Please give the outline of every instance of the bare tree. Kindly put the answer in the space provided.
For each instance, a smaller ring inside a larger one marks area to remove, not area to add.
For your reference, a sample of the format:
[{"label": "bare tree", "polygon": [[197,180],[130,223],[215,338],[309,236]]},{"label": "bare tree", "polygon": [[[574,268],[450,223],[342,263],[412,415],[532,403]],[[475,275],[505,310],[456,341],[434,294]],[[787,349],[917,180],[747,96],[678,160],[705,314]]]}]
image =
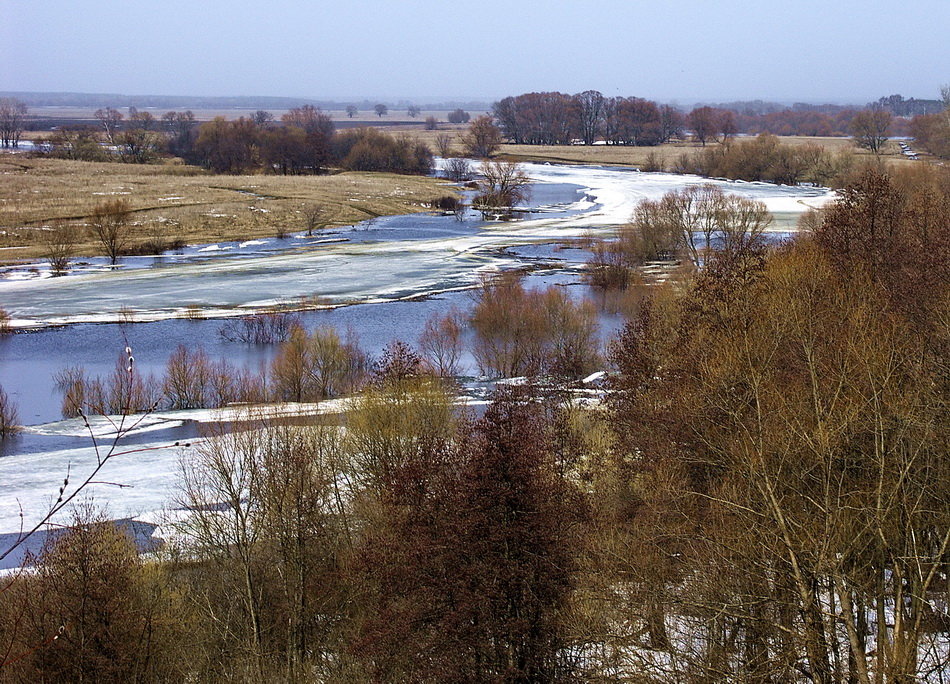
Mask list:
[{"label": "bare tree", "polygon": [[502,137],[500,129],[495,125],[491,116],[484,115],[477,118],[471,123],[467,132],[460,137],[467,154],[474,157],[487,159],[491,157],[501,143]]},{"label": "bare tree", "polygon": [[130,237],[131,228],[129,220],[131,211],[131,207],[127,200],[121,199],[116,199],[97,205],[89,221],[93,234],[103,247],[112,264],[116,263],[119,256],[128,245]]},{"label": "bare tree", "polygon": [[135,163],[147,163],[153,160],[160,150],[163,143],[163,137],[160,133],[131,124],[127,129],[120,132],[114,137],[114,142],[119,148],[119,154],[123,160]]},{"label": "bare tree", "polygon": [[865,109],[855,114],[851,122],[850,127],[855,142],[858,146],[869,150],[875,154],[879,154],[888,137],[892,116],[886,109],[879,107]]},{"label": "bare tree", "polygon": [[414,105],[409,105],[407,109],[407,115],[413,118],[417,117],[421,112],[421,107]]},{"label": "bare tree", "polygon": [[252,120],[260,127],[266,127],[274,121],[274,117],[272,113],[265,110],[256,110],[251,116]]},{"label": "bare tree", "polygon": [[322,206],[318,204],[310,204],[305,207],[303,211],[308,236],[312,236],[314,231],[325,226],[323,219],[324,215],[324,210]]},{"label": "bare tree", "polygon": [[358,108],[353,105],[348,105],[345,109],[348,118],[353,118],[358,112]]},{"label": "bare tree", "polygon": [[0,439],[1,439],[17,431],[19,418],[17,408],[12,400],[0,386]]},{"label": "bare tree", "polygon": [[713,108],[706,106],[697,108],[691,111],[687,118],[687,122],[693,132],[695,138],[705,147],[707,140],[714,136],[717,127],[718,119],[716,112]]},{"label": "bare tree", "polygon": [[388,114],[388,108],[386,104],[379,103],[374,106],[374,111],[377,115],[380,119],[383,116]]},{"label": "bare tree", "polygon": [[447,159],[453,156],[453,137],[447,133],[441,133],[436,136],[436,148],[440,157]]},{"label": "bare tree", "polygon": [[124,118],[124,115],[116,109],[111,107],[97,109],[94,115],[102,126],[106,134],[109,143],[115,145],[117,136]]},{"label": "bare tree", "polygon": [[28,111],[27,106],[21,101],[14,98],[0,98],[0,147],[7,148],[17,148]]},{"label": "bare tree", "polygon": [[587,90],[574,97],[580,105],[580,116],[583,141],[585,145],[592,145],[599,137],[605,102],[603,94],[595,90]]},{"label": "bare tree", "polygon": [[478,193],[473,200],[473,206],[481,211],[485,215],[502,213],[507,216],[511,216],[513,207],[526,200],[529,195],[530,179],[523,171],[521,166],[514,162],[495,161],[483,163],[480,169],[483,178],[478,182]]},{"label": "bare tree", "polygon": [[462,335],[464,328],[464,320],[460,312],[453,308],[449,313],[443,316],[433,316],[428,319],[419,340],[419,347],[424,357],[435,373],[442,377],[458,375],[458,363],[463,349],[462,340]]},{"label": "bare tree", "polygon": [[452,158],[447,161],[445,169],[446,176],[455,182],[463,182],[471,179],[473,173],[471,163],[466,158]]},{"label": "bare tree", "polygon": [[77,242],[75,228],[62,222],[56,222],[43,233],[45,252],[45,257],[49,263],[54,275],[60,275],[68,270],[69,263],[75,253],[75,247]]}]

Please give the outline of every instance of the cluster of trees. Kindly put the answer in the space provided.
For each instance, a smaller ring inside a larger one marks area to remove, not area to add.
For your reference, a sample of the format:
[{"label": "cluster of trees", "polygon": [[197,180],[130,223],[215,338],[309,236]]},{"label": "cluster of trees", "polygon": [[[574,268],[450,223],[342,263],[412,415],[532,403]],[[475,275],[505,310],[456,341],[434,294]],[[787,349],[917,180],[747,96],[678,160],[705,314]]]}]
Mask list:
[{"label": "cluster of trees", "polygon": [[640,98],[606,97],[597,91],[586,91],[575,96],[557,92],[529,93],[503,99],[493,105],[493,115],[505,137],[516,144],[571,144],[578,139],[589,145],[601,139],[610,144],[641,145],[654,145],[664,142],[681,133],[685,122],[683,115],[670,106],[659,106],[654,102]]},{"label": "cluster of trees", "polygon": [[[618,370],[609,404],[620,483],[614,493],[613,524],[595,546],[605,546],[599,572],[617,573],[604,585],[612,608],[603,621],[602,669],[618,668],[675,681],[912,681],[946,671],[945,582],[950,534],[950,498],[944,484],[947,470],[947,285],[950,281],[950,229],[946,180],[916,172],[910,179],[870,172],[844,191],[843,199],[823,215],[812,234],[769,254],[756,247],[716,254],[686,290],[664,290],[649,299],[612,348]],[[616,635],[616,626],[637,613],[636,628]]]},{"label": "cluster of trees", "polygon": [[34,146],[36,153],[57,157],[87,161],[103,161],[118,156],[121,160],[136,163],[148,163],[167,153],[178,156],[187,156],[193,148],[197,134],[198,123],[190,110],[181,112],[169,111],[157,118],[149,112],[130,107],[128,117],[113,107],[99,108],[94,114],[98,125],[72,125],[60,126],[49,138],[36,142]]},{"label": "cluster of trees", "polygon": [[885,109],[895,116],[900,117],[911,117],[939,113],[945,108],[945,104],[939,99],[904,98],[900,93],[888,96],[884,96],[878,99],[872,106]]},{"label": "cluster of trees", "polygon": [[352,340],[343,340],[333,328],[321,328],[308,333],[291,318],[289,324],[282,320],[288,314],[260,314],[250,319],[249,327],[284,331],[267,373],[255,373],[235,366],[224,359],[213,361],[200,346],[190,349],[180,345],[169,359],[161,376],[137,374],[129,380],[125,355],[120,355],[113,372],[105,377],[91,377],[80,367],[67,367],[57,374],[56,383],[63,396],[62,411],[64,417],[99,414],[112,415],[161,409],[217,408],[236,403],[261,403],[267,401],[316,401],[349,393],[366,383],[371,362]]},{"label": "cluster of trees", "polygon": [[600,351],[596,307],[588,300],[574,301],[563,287],[552,286],[539,290],[525,290],[520,273],[510,272],[482,281],[477,292],[477,302],[472,314],[471,323],[474,334],[473,353],[483,375],[500,377],[545,376],[576,380],[602,368],[603,361]]},{"label": "cluster of trees", "polygon": [[771,215],[762,202],[725,193],[715,185],[693,185],[678,191],[670,191],[658,200],[644,200],[637,207],[630,223],[620,228],[615,240],[597,242],[592,248],[592,256],[588,263],[588,279],[593,286],[604,290],[625,289],[633,283],[635,271],[648,262],[679,260],[692,271],[701,269],[713,253],[720,251],[736,251],[762,248],[762,235],[771,222]]},{"label": "cluster of trees", "polygon": [[[375,364],[353,339],[343,339],[333,327],[305,331],[296,315],[285,313],[262,313],[223,326],[221,333],[224,338],[248,343],[277,345],[267,372],[256,373],[236,367],[225,359],[213,361],[200,346],[190,349],[180,345],[172,355],[160,377],[138,373],[130,380],[126,355],[120,355],[112,372],[104,377],[89,376],[82,367],[67,367],[57,373],[56,384],[62,395],[63,417],[100,414],[109,415],[167,410],[221,407],[237,403],[252,404],[277,401],[311,402],[352,394],[370,382]],[[463,349],[463,333],[470,324],[474,334],[473,352],[481,372],[489,377],[544,376],[574,381],[602,365],[596,311],[590,302],[572,300],[564,288],[552,287],[538,291],[524,289],[521,274],[513,273],[485,279],[476,292],[476,302],[470,318],[456,312],[429,320],[419,340],[421,370],[440,378],[455,376]]]},{"label": "cluster of trees", "polygon": [[0,148],[18,148],[28,111],[26,104],[16,98],[0,98]]},{"label": "cluster of trees", "polygon": [[873,141],[889,134],[905,134],[907,130],[905,119],[913,115],[924,116],[934,114],[938,101],[904,100],[899,95],[885,98],[864,108],[799,104],[789,107],[758,102],[725,104],[720,106],[700,105],[687,112],[638,97],[607,97],[598,91],[590,90],[575,95],[553,92],[537,92],[507,97],[493,104],[493,115],[505,138],[516,144],[537,144],[560,145],[582,142],[588,145],[601,141],[607,144],[630,145],[655,145],[667,142],[688,132],[703,145],[712,140],[723,140],[738,133],[810,136],[853,136],[874,151],[878,150]]},{"label": "cluster of trees", "polygon": [[331,118],[314,107],[301,107],[290,111],[282,116],[280,125],[268,120],[261,121],[242,117],[236,120],[216,119],[200,126],[194,147],[185,159],[217,172],[236,173],[259,169],[285,174],[318,173],[334,165],[350,170],[373,171],[389,171],[398,173],[425,174],[431,172],[432,154],[426,145],[404,138],[398,138],[371,128],[335,132]]},{"label": "cluster of trees", "polygon": [[221,117],[202,123],[197,122],[192,112],[168,112],[158,119],[146,111],[131,110],[128,117],[112,107],[96,111],[99,128],[88,126],[62,127],[38,148],[40,152],[60,157],[97,161],[108,159],[112,153],[129,162],[146,163],[165,153],[181,157],[187,161],[219,173],[238,174],[256,170],[285,174],[319,173],[334,165],[350,170],[385,171],[425,175],[431,171],[432,153],[425,145],[370,129],[348,130],[337,134],[331,117],[312,105],[289,109],[277,122],[269,112],[260,110],[249,116],[231,120]]},{"label": "cluster of trees", "polygon": [[378,369],[372,385],[345,417],[345,431],[335,422],[296,427],[256,424],[256,430],[209,436],[184,463],[180,503],[193,513],[179,528],[188,552],[145,564],[124,534],[93,516],[78,516],[37,559],[37,571],[5,587],[0,616],[3,673],[15,679],[161,681],[179,680],[300,681],[552,681],[573,672],[564,623],[575,567],[573,554],[583,507],[577,486],[564,477],[556,411],[515,394],[499,395],[481,418],[457,415],[446,387],[418,370],[418,359],[396,347]]},{"label": "cluster of trees", "polygon": [[849,149],[836,154],[817,144],[790,145],[781,143],[777,137],[769,134],[762,134],[751,140],[733,141],[726,145],[706,148],[692,153],[684,153],[675,161],[671,170],[716,178],[727,178],[736,180],[761,181],[791,185],[795,185],[804,182],[827,186],[835,183],[846,176],[855,161]]},{"label": "cluster of trees", "polygon": [[[738,133],[789,135],[847,135],[853,132],[852,121],[864,111],[834,106],[829,112],[819,107],[769,108],[752,109],[739,105],[716,107],[703,105],[686,112],[637,97],[606,97],[598,91],[592,90],[573,95],[556,92],[531,93],[505,98],[493,104],[493,115],[505,137],[516,144],[571,144],[579,141],[589,145],[599,141],[620,145],[658,145],[689,132],[703,145],[712,140],[724,140]],[[888,111],[874,106],[873,111]]]},{"label": "cluster of trees", "polygon": [[334,161],[342,168],[355,171],[381,171],[408,174],[428,175],[432,170],[434,161],[433,153],[427,145],[407,136],[393,136],[371,128],[345,130],[334,136],[332,147]]},{"label": "cluster of trees", "polygon": [[950,159],[950,85],[946,85],[941,89],[943,111],[915,116],[911,122],[911,133],[919,144],[932,154],[945,159]]}]

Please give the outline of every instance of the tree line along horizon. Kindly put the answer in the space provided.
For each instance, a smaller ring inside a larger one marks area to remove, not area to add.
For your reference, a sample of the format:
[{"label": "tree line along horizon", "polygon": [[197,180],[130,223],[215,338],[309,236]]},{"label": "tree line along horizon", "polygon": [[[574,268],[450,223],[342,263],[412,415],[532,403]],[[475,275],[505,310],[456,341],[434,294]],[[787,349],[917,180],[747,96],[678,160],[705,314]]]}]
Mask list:
[{"label": "tree line along horizon", "polygon": [[[948,101],[904,99],[900,94],[884,97],[864,108],[835,105],[796,105],[785,107],[759,101],[713,106],[698,106],[687,112],[640,97],[608,97],[593,89],[574,95],[557,92],[536,92],[506,97],[494,103],[489,116],[503,138],[515,144],[543,145],[592,144],[654,146],[688,134],[703,146],[710,140],[725,140],[739,133],[748,135],[853,136],[858,144],[876,153],[889,135],[912,135],[933,154],[944,157],[948,151],[945,109]],[[125,161],[146,162],[166,153],[220,172],[235,173],[262,168],[281,173],[321,172],[332,162],[346,168],[385,165],[386,152],[346,162],[352,143],[341,133],[341,143],[333,144],[334,120],[312,104],[290,109],[278,119],[265,110],[231,121],[222,116],[201,124],[190,111],[169,111],[157,119],[151,112],[130,107],[128,117],[112,106],[96,110],[97,126],[83,125],[63,126],[41,146],[50,154],[82,158],[102,158],[105,154],[95,145],[104,137]],[[0,102],[0,147],[16,147],[28,114],[25,104],[7,97]],[[419,160],[407,158],[382,171],[421,172]],[[463,109],[448,113],[449,123],[467,124],[470,117]],[[432,115],[425,120],[426,129],[434,129],[441,123]],[[386,104],[378,104],[374,111],[380,118],[389,113]],[[420,115],[420,107],[410,106],[406,112],[412,119]],[[349,118],[358,113],[353,105],[347,108]]]}]

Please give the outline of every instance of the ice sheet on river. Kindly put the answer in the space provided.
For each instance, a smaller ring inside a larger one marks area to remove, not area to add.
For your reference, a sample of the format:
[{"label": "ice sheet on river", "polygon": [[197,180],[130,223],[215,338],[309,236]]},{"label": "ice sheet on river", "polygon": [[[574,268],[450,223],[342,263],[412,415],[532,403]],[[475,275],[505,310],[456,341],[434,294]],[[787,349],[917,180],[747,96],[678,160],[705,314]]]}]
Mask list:
[{"label": "ice sheet on river", "polygon": [[698,177],[594,167],[525,164],[526,173],[537,183],[575,185],[576,192],[569,204],[521,221],[488,224],[474,220],[457,224],[452,217],[386,217],[352,228],[347,241],[305,240],[298,236],[284,250],[264,250],[259,241],[191,247],[192,259],[148,262],[148,266],[107,269],[58,278],[0,279],[0,297],[15,326],[26,327],[81,322],[109,322],[186,317],[199,310],[204,317],[223,317],[255,312],[278,304],[307,307],[316,301],[333,304],[391,300],[471,286],[483,270],[516,266],[519,260],[501,249],[514,245],[571,238],[626,223],[638,202],[691,184],[716,183],[728,191],[763,201],[774,212],[791,215],[828,202],[834,195],[826,189],[706,180]]}]

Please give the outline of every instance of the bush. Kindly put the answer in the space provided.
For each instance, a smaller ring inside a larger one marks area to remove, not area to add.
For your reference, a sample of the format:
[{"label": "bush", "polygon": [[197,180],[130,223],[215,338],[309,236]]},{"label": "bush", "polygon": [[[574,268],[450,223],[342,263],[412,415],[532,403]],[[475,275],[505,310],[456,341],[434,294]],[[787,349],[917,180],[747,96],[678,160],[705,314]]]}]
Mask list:
[{"label": "bush", "polygon": [[8,313],[4,310],[0,308],[0,335],[4,335],[10,333],[12,329],[10,323],[10,317]]},{"label": "bush", "polygon": [[19,416],[16,406],[1,386],[0,388],[0,438],[5,437],[19,430]]},{"label": "bush", "polygon": [[448,213],[455,213],[458,209],[460,204],[463,204],[459,198],[449,195],[447,195],[431,200],[429,204],[432,208]]},{"label": "bush", "polygon": [[462,336],[464,328],[464,322],[460,313],[454,307],[449,313],[442,316],[435,315],[429,318],[419,339],[419,347],[425,360],[434,373],[442,377],[455,376],[458,372],[458,365],[462,352]]},{"label": "bush", "polygon": [[293,329],[301,325],[299,315],[287,313],[274,312],[257,314],[227,321],[219,331],[219,335],[224,339],[231,342],[240,342],[250,344],[273,344],[285,342],[290,336]]},{"label": "bush", "polygon": [[744,142],[736,142],[723,146],[706,148],[692,155],[682,155],[674,165],[674,170],[681,173],[694,173],[709,177],[723,177],[736,180],[761,181],[791,185],[808,182],[826,185],[841,177],[850,165],[852,154],[833,155],[820,146],[811,144],[799,146],[783,144],[774,135],[762,134],[752,140]]},{"label": "bush", "polygon": [[438,119],[433,116],[428,116],[425,120],[425,130],[436,130],[438,126]]},{"label": "bush", "polygon": [[470,119],[470,114],[460,108],[450,112],[447,116],[448,123],[458,124],[467,123]]},{"label": "bush", "polygon": [[478,299],[470,321],[475,333],[475,358],[483,374],[504,377],[553,375],[564,378],[579,378],[596,369],[602,361],[598,350],[596,312],[591,302],[574,303],[563,288],[552,286],[540,291],[524,290],[521,274],[507,273],[484,281],[478,291]]},{"label": "bush", "polygon": [[334,151],[341,167],[354,171],[379,171],[409,174],[428,175],[432,170],[434,159],[432,152],[426,145],[405,137],[395,137],[370,128],[361,128],[340,133],[334,139]]},{"label": "bush", "polygon": [[320,328],[309,334],[300,327],[295,327],[286,343],[282,344],[271,365],[270,385],[276,400],[301,402],[322,400],[353,391],[365,381],[368,364],[367,356],[352,342],[342,340],[333,328]]}]

